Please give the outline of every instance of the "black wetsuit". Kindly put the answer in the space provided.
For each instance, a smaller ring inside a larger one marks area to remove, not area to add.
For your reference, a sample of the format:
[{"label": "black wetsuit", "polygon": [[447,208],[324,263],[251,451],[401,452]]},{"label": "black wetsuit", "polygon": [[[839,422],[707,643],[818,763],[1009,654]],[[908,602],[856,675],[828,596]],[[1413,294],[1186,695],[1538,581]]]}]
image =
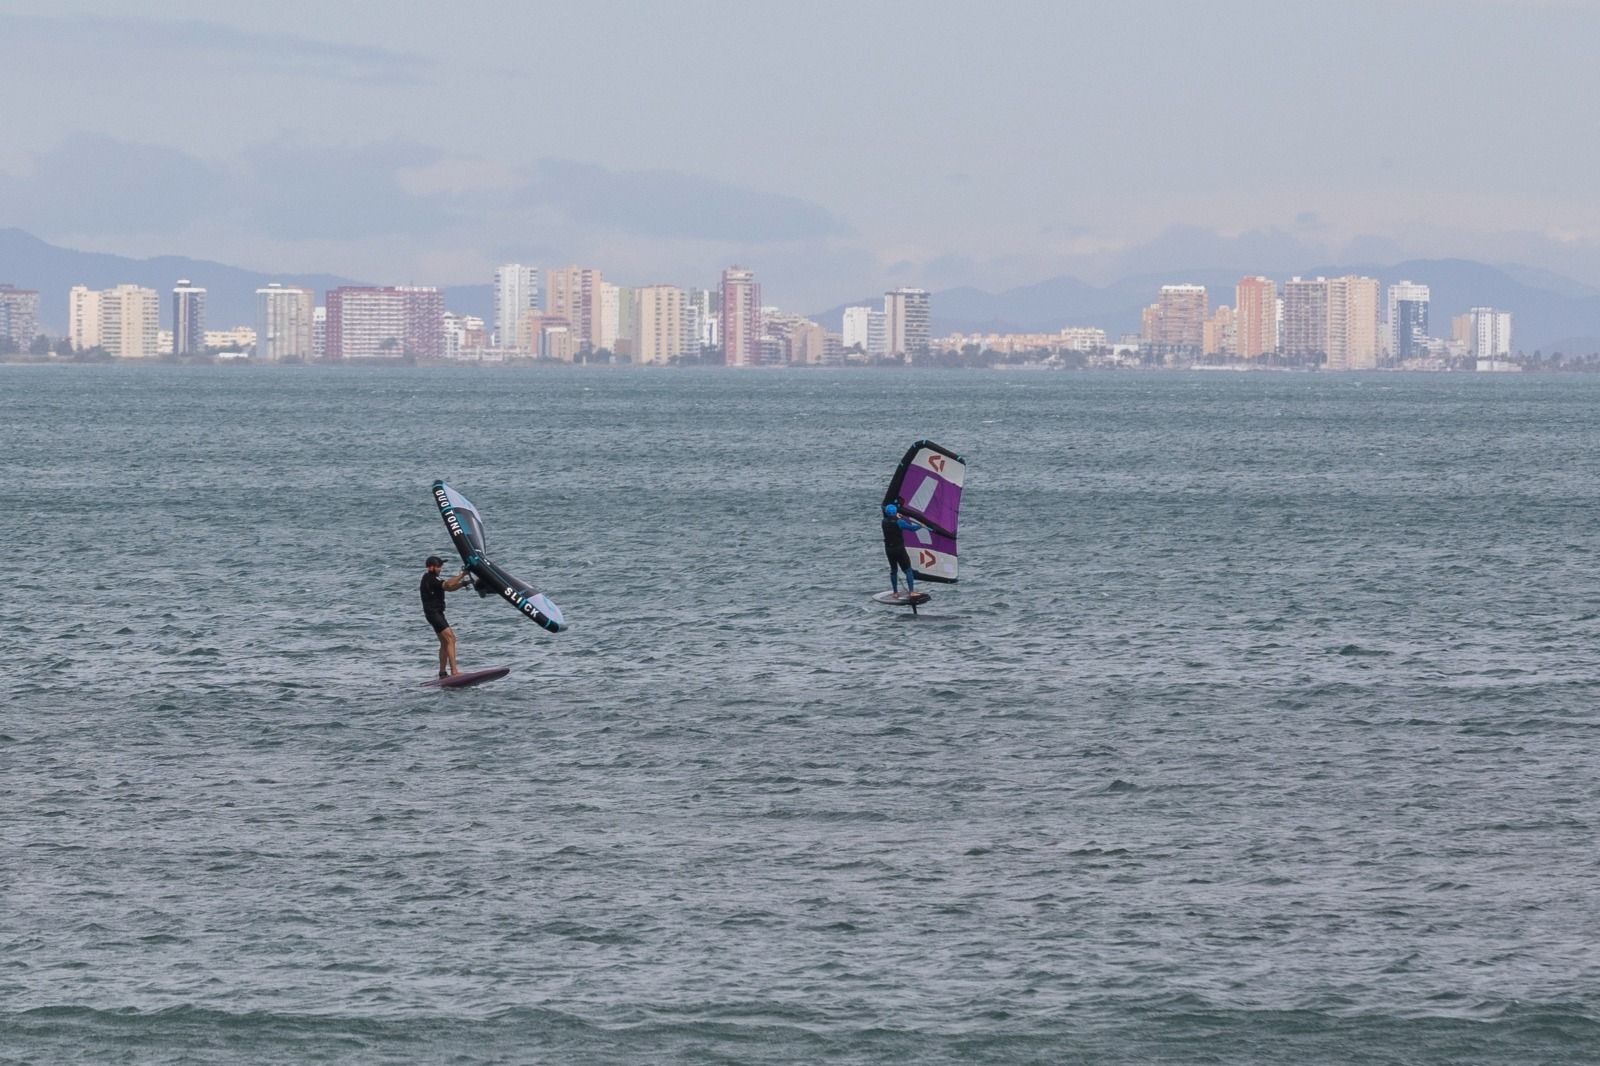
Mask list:
[{"label": "black wetsuit", "polygon": [[445,592],[442,581],[432,572],[425,572],[421,580],[420,592],[425,618],[437,634],[451,626],[445,616]]},{"label": "black wetsuit", "polygon": [[911,571],[911,562],[902,537],[898,518],[885,516],[881,521],[885,552],[890,565],[904,571]]}]

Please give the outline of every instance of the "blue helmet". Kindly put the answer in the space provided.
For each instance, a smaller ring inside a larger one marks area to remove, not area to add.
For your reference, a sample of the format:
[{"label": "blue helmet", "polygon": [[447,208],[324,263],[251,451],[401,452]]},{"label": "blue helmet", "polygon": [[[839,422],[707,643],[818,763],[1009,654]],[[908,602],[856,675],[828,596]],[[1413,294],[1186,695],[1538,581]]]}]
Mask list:
[{"label": "blue helmet", "polygon": [[896,504],[892,503],[884,504],[883,510],[884,514],[889,517],[893,517],[897,515],[898,509]]}]

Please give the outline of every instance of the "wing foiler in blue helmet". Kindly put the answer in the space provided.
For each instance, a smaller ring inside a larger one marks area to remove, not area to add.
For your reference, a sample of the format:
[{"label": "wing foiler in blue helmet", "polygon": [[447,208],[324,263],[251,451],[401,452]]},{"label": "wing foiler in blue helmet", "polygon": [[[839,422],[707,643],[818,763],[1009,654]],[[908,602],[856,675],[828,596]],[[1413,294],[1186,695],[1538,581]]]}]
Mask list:
[{"label": "wing foiler in blue helmet", "polygon": [[897,505],[893,503],[883,505],[883,513],[888,517],[896,517],[898,510]]}]

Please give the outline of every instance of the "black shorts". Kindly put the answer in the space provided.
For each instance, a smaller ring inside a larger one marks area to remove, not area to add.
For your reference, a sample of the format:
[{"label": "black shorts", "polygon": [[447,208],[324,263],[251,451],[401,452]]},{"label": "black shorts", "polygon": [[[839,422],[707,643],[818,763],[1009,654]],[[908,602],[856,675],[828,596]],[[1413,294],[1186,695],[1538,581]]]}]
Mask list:
[{"label": "black shorts", "polygon": [[886,542],[884,546],[888,561],[892,568],[897,567],[902,570],[910,571],[911,563],[905,544],[892,545]]},{"label": "black shorts", "polygon": [[432,627],[436,633],[440,633],[450,628],[450,624],[446,619],[444,615],[436,612],[425,612],[425,618]]}]

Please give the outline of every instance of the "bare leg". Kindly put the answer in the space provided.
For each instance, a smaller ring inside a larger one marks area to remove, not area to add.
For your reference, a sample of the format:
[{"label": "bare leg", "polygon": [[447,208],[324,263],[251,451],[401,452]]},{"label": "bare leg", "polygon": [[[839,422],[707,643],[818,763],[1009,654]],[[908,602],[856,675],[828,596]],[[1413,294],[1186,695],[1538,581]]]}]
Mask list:
[{"label": "bare leg", "polygon": [[449,673],[453,675],[459,673],[456,658],[456,639],[453,629],[447,629],[441,635],[445,642],[443,649],[448,660]]}]

